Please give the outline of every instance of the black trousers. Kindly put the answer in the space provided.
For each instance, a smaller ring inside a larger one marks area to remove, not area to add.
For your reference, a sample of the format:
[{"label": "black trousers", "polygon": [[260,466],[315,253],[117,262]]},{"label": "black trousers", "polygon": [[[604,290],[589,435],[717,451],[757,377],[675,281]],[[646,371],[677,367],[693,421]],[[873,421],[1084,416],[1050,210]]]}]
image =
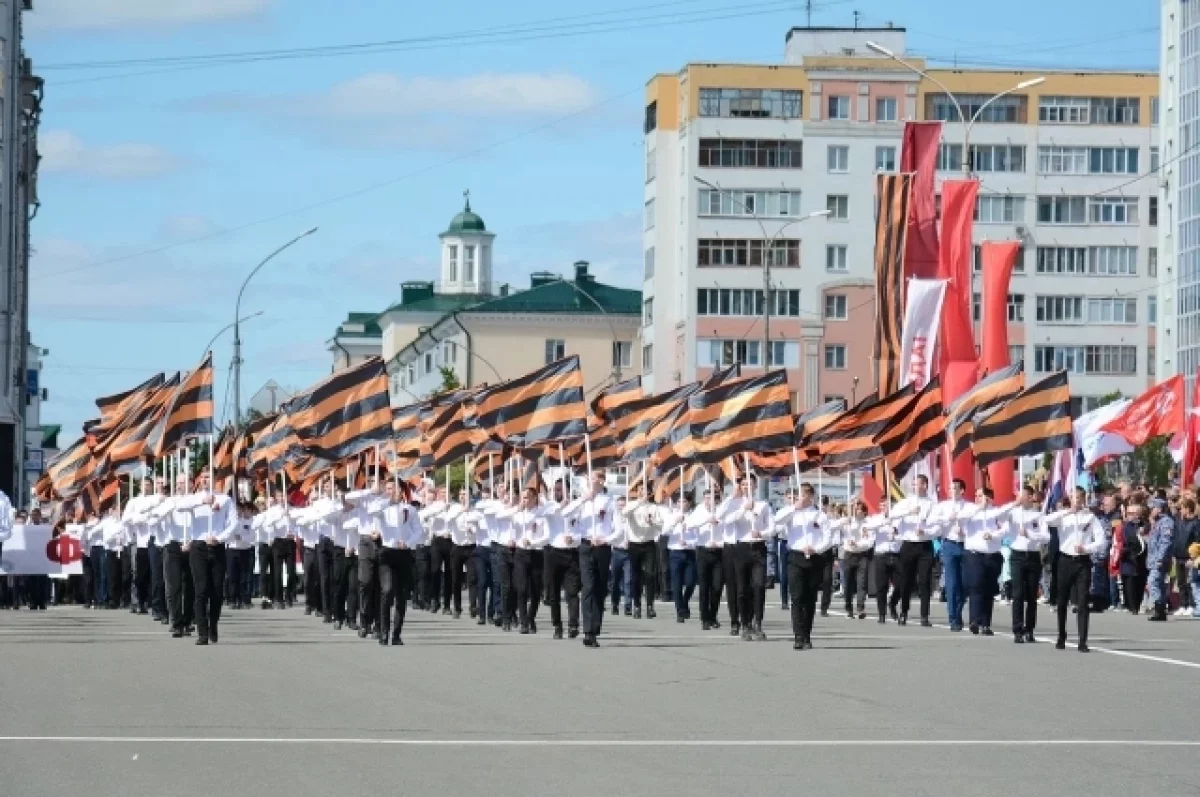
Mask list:
[{"label": "black trousers", "polygon": [[1124,595],[1126,608],[1131,612],[1135,613],[1139,611],[1144,600],[1147,577],[1144,573],[1139,572],[1134,574],[1121,576],[1121,584]]},{"label": "black trousers", "polygon": [[493,561],[498,572],[494,574],[494,579],[499,582],[501,598],[501,616],[502,622],[509,624],[513,623],[517,602],[515,579],[515,553],[513,549],[506,546],[499,546],[493,545]]},{"label": "black trousers", "polygon": [[119,608],[124,592],[123,581],[123,561],[126,557],[124,551],[108,550],[106,560],[108,584],[108,604],[111,609]]},{"label": "black trousers", "polygon": [[183,591],[183,579],[184,555],[181,544],[177,542],[170,542],[162,547],[162,558],[163,562],[165,595],[170,627],[174,630],[181,630],[185,627],[183,611],[184,598]]},{"label": "black trousers", "polygon": [[452,547],[449,564],[450,574],[450,596],[453,603],[453,608],[456,613],[462,613],[462,591],[464,576],[468,587],[468,607],[474,607],[476,603],[476,586],[474,557],[475,553],[475,544],[468,545],[456,545]]},{"label": "black trousers", "polygon": [[668,537],[660,536],[655,544],[655,565],[658,575],[658,595],[671,595],[672,588],[669,567],[669,558]]},{"label": "black trousers", "polygon": [[864,552],[847,553],[843,562],[843,574],[842,585],[846,611],[856,610],[860,614],[864,612],[868,588],[870,567],[873,559],[873,551],[869,550]]},{"label": "black trousers", "polygon": [[823,612],[827,612],[832,602],[834,569],[837,558],[837,553],[836,549],[831,549],[822,555],[824,559],[822,566],[822,577],[820,587],[820,607]]},{"label": "black trousers", "polygon": [[985,627],[991,627],[995,599],[1003,566],[1003,556],[999,553],[986,553],[967,551],[964,555],[963,568],[964,580],[968,595],[969,613],[969,624]]},{"label": "black trousers", "polygon": [[[380,544],[371,537],[360,538],[357,561],[358,569],[357,580],[359,596],[358,601],[360,612],[360,626],[367,630],[378,620],[381,590],[380,589],[379,566]],[[407,600],[407,596],[403,595],[400,600]]]},{"label": "black trousers", "polygon": [[738,616],[742,628],[755,627],[761,624],[765,606],[766,564],[767,553],[765,541],[737,543],[734,549],[735,569],[735,579],[737,594]]},{"label": "black trousers", "polygon": [[891,553],[876,553],[874,557],[875,593],[878,613],[880,617],[885,617],[889,608],[895,610],[900,597],[899,589],[894,590],[889,604],[889,584],[899,578],[899,558],[897,554]]},{"label": "black trousers", "polygon": [[232,600],[234,606],[240,605],[242,601],[241,587],[244,576],[245,560],[244,551],[239,549],[226,548],[226,563],[224,588],[227,600]]},{"label": "black trousers", "polygon": [[357,554],[347,555],[344,548],[336,546],[332,550],[333,568],[333,616],[336,622],[356,621],[358,616],[359,588],[358,582],[359,568]]},{"label": "black trousers", "polygon": [[609,545],[593,545],[589,540],[581,543],[579,551],[582,588],[582,621],[584,634],[598,635],[601,631],[605,609],[612,551]]},{"label": "black trousers", "polygon": [[[294,604],[297,584],[296,571],[296,540],[284,537],[273,540],[271,545],[273,558],[272,573],[274,601],[290,605]],[[287,583],[285,586],[283,577],[286,572]]]},{"label": "black trousers", "polygon": [[442,607],[450,608],[452,587],[451,568],[453,549],[452,537],[446,537],[434,537],[430,546],[431,572],[431,587],[435,602]]},{"label": "black trousers", "polygon": [[304,592],[306,613],[310,610],[314,612],[321,612],[321,604],[320,572],[316,547],[304,546],[303,550]]},{"label": "black trousers", "polygon": [[1042,559],[1039,551],[1022,551],[1012,550],[1009,559],[1012,591],[1012,626],[1014,634],[1031,633],[1035,630],[1037,615],[1037,599],[1042,570]]},{"label": "black trousers", "polygon": [[697,574],[699,609],[701,622],[711,624],[718,621],[718,615],[725,574],[724,548],[697,548]]},{"label": "black trousers", "polygon": [[797,640],[808,641],[811,637],[817,598],[821,587],[826,556],[822,554],[806,557],[801,551],[791,550],[788,555],[788,583],[791,601],[791,616],[793,635]]},{"label": "black trousers", "polygon": [[216,633],[221,613],[225,575],[225,546],[220,544],[210,545],[203,541],[193,541],[189,552],[190,566],[195,594],[194,612],[198,638],[207,639]]},{"label": "black trousers", "polygon": [[631,578],[631,592],[634,605],[640,609],[644,593],[646,606],[652,607],[658,590],[659,573],[657,569],[656,542],[649,541],[640,543],[629,542],[628,547],[628,553]]},{"label": "black trousers", "polygon": [[901,614],[906,617],[909,613],[912,595],[915,588],[920,600],[920,617],[925,620],[929,617],[932,588],[932,575],[934,558],[933,541],[914,542],[906,541],[902,543],[899,555],[900,566],[897,588],[901,595]]},{"label": "black trousers", "polygon": [[133,584],[134,558],[136,549],[136,545],[127,545],[121,551],[121,607],[127,607],[132,604],[133,596]]},{"label": "black trousers", "polygon": [[259,570],[259,592],[262,600],[268,602],[276,599],[272,549],[271,544],[267,543],[258,543],[257,548],[257,554]]},{"label": "black trousers", "polygon": [[535,621],[541,601],[543,587],[544,559],[543,549],[517,549],[514,554],[513,578],[515,583],[518,621],[524,627],[531,621]]},{"label": "black trousers", "polygon": [[407,606],[407,596],[411,588],[413,575],[413,552],[408,549],[385,548],[380,549],[379,558],[379,577],[381,597],[380,608],[380,631],[385,638],[390,634],[397,637],[401,635]]},{"label": "black trousers", "polygon": [[1069,606],[1073,602],[1077,610],[1077,632],[1079,644],[1086,644],[1088,635],[1090,603],[1089,599],[1092,565],[1090,556],[1086,555],[1075,556],[1060,554],[1058,562],[1058,585],[1057,604],[1058,638],[1064,641],[1067,635],[1066,625]]},{"label": "black trousers", "polygon": [[[83,590],[82,601],[84,605],[92,605],[95,586],[98,580],[94,572],[90,552],[82,556],[82,588]],[[3,547],[0,543],[0,554],[2,554]],[[0,586],[0,593],[4,589]],[[5,581],[1,577],[0,582]]]},{"label": "black trousers", "polygon": [[[101,569],[103,565],[103,546],[91,546],[85,565],[85,600],[98,608],[100,604],[99,597],[99,589],[101,581]],[[90,570],[91,581],[87,579]]]},{"label": "black trousers", "polygon": [[560,549],[546,548],[544,552],[544,575],[548,588],[550,603],[551,623],[557,629],[562,629],[561,606],[561,596],[565,592],[568,610],[568,626],[570,630],[578,630],[580,625],[580,601],[581,577],[579,551],[574,548]]},{"label": "black trousers", "polygon": [[431,568],[431,553],[430,546],[422,545],[413,550],[415,581],[410,588],[415,603],[420,607],[427,607],[433,599],[433,582]]},{"label": "black trousers", "polygon": [[151,537],[148,547],[151,584],[151,609],[160,617],[167,616],[165,592],[164,571],[162,564],[162,550],[155,538]]},{"label": "black trousers", "polygon": [[325,619],[332,620],[335,612],[334,602],[335,584],[334,555],[335,546],[329,537],[322,537],[315,548],[322,608]]}]

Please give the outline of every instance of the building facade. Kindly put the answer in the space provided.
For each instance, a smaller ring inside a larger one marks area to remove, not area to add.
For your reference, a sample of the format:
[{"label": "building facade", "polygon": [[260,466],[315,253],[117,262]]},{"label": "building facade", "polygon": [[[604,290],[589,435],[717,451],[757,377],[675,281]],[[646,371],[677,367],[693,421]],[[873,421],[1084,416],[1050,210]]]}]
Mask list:
[{"label": "building facade", "polygon": [[336,371],[378,354],[387,363],[392,399],[396,405],[408,404],[441,391],[449,381],[470,388],[515,378],[569,355],[579,355],[586,388],[590,394],[611,381],[637,375],[641,370],[635,357],[642,320],[642,292],[599,283],[591,273],[587,261],[576,262],[569,277],[547,272],[532,273],[526,290],[494,283],[491,258],[495,234],[488,231],[482,218],[471,210],[469,198],[463,211],[455,216],[440,237],[439,280],[403,282],[400,301],[379,313],[350,313],[328,344]]},{"label": "building facade", "polygon": [[[795,28],[787,36],[784,62],[771,65],[689,64],[677,73],[657,75],[647,85],[645,114],[645,303],[652,308],[641,335],[644,382],[657,393],[704,376],[714,368],[739,361],[748,369],[786,367],[797,411],[838,396],[853,401],[872,391],[875,174],[898,169],[904,121],[942,119],[944,125],[936,182],[960,178],[968,156],[981,183],[975,230],[974,288],[976,321],[980,312],[978,244],[988,239],[1024,242],[1009,294],[1010,343],[1032,377],[1066,368],[1083,408],[1115,390],[1136,394],[1155,378],[1159,199],[1157,181],[1136,178],[1158,167],[1158,77],[1152,74],[925,69],[923,59],[906,57],[904,29]],[[966,131],[946,91],[952,93],[968,116],[980,113],[964,152]],[[871,40],[924,71],[928,79],[867,48]],[[982,105],[995,95],[1042,74],[1046,82]],[[770,343],[764,339],[764,301],[770,308]],[[764,293],[764,260],[770,264],[770,293]]]}]

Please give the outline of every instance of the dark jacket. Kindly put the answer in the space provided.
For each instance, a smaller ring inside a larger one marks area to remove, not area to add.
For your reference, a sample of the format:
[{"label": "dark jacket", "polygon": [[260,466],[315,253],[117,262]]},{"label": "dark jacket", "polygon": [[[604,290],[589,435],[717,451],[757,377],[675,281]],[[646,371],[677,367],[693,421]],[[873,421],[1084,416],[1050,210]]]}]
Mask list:
[{"label": "dark jacket", "polygon": [[1182,561],[1188,559],[1188,548],[1190,544],[1200,542],[1200,517],[1185,519],[1181,517],[1176,520],[1175,531],[1173,536],[1172,549],[1173,556],[1176,561]]}]

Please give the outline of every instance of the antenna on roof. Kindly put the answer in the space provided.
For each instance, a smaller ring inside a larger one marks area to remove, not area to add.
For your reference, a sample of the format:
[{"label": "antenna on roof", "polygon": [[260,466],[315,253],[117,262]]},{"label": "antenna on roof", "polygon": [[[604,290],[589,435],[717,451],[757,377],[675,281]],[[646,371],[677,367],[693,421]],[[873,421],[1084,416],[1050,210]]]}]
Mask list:
[{"label": "antenna on roof", "polygon": [[812,0],[807,0],[806,4],[807,26],[811,28],[812,24],[813,3]]}]

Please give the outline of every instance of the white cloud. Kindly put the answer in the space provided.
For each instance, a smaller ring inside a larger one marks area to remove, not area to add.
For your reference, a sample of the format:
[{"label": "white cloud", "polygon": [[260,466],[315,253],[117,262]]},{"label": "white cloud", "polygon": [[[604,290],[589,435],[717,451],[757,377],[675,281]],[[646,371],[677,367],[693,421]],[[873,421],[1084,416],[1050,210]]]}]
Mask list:
[{"label": "white cloud", "polygon": [[454,148],[479,138],[473,125],[483,118],[495,123],[526,117],[554,117],[580,111],[596,103],[596,90],[584,79],[568,73],[483,73],[458,77],[411,77],[380,72],[361,75],[319,91],[284,95],[216,94],[184,102],[185,109],[246,115],[279,128],[280,119],[328,144],[366,147]]},{"label": "white cloud", "polygon": [[70,131],[52,130],[39,135],[39,151],[42,156],[41,169],[47,172],[58,172],[110,179],[143,179],[157,177],[176,170],[181,166],[180,160],[166,150],[154,145],[141,143],[122,143],[107,145],[89,145]]},{"label": "white cloud", "polygon": [[181,214],[166,217],[160,225],[160,235],[175,242],[207,237],[219,232],[223,228],[207,216]]},{"label": "white cloud", "polygon": [[513,272],[513,266],[521,271],[546,270],[569,277],[573,274],[572,265],[577,260],[588,260],[590,273],[601,282],[627,288],[640,288],[643,282],[642,223],[641,213],[631,212],[594,219],[556,221],[516,228],[511,235],[503,262],[497,262],[498,269],[509,273],[509,278],[521,281],[527,277]]},{"label": "white cloud", "polygon": [[275,4],[276,0],[38,0],[33,13],[27,16],[30,30],[57,32],[156,28],[167,29],[199,24],[226,22],[261,17]]}]

